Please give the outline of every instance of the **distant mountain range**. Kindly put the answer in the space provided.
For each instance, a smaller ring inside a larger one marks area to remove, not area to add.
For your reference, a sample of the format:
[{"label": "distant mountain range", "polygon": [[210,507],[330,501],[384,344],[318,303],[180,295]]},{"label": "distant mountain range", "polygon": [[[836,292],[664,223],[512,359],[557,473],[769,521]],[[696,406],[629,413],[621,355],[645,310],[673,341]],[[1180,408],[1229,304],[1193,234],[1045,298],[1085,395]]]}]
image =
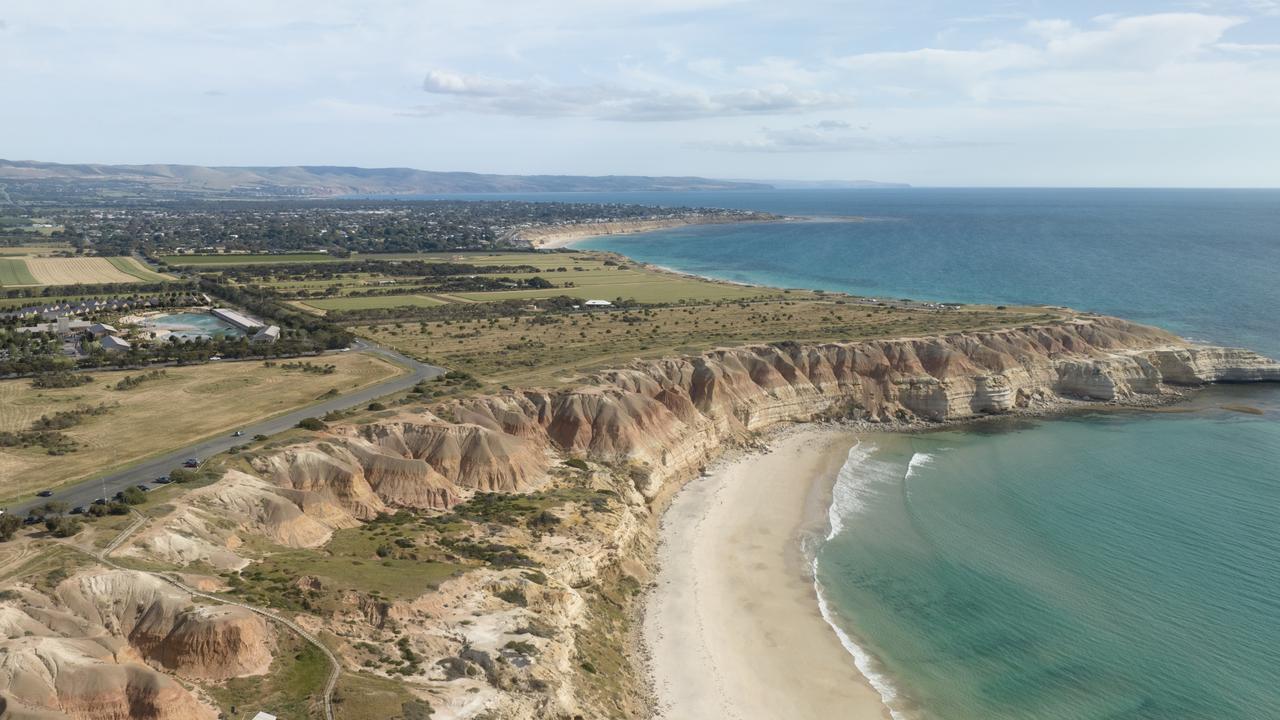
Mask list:
[{"label": "distant mountain range", "polygon": [[744,190],[772,189],[770,184],[689,177],[532,175],[528,176],[426,171],[407,168],[365,168],[332,166],[214,167],[164,164],[138,165],[67,164],[0,159],[0,181],[13,199],[51,200],[70,196],[145,199],[216,198],[317,198],[359,195],[404,196],[456,193],[489,193]]}]

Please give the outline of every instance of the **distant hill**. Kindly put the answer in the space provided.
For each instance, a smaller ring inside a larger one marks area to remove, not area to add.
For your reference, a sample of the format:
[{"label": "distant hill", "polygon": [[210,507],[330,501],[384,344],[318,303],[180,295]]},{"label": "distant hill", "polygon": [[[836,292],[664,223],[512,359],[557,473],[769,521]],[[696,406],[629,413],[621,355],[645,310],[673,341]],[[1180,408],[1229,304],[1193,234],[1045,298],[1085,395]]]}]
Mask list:
[{"label": "distant hill", "polygon": [[529,176],[427,171],[405,168],[369,168],[330,166],[226,167],[163,164],[133,165],[65,164],[0,159],[0,183],[14,201],[103,198],[108,199],[258,198],[317,198],[356,195],[406,196],[451,193],[488,193],[728,190],[771,189],[769,184],[689,177],[533,175]]},{"label": "distant hill", "polygon": [[793,180],[766,180],[761,182],[771,185],[777,189],[867,189],[890,188],[910,188],[911,184],[894,182],[886,182],[867,180],[825,180],[815,181]]}]

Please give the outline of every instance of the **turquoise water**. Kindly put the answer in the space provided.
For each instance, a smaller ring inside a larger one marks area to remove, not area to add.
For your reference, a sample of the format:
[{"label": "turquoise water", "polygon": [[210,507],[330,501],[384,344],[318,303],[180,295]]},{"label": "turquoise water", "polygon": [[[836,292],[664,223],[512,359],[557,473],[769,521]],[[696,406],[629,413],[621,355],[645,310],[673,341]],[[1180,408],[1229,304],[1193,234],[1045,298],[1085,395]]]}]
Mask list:
[{"label": "turquoise water", "polygon": [[[1237,386],[1204,391],[1181,413],[1092,414],[1045,421],[1003,420],[945,432],[863,438],[836,483],[832,536],[816,555],[819,582],[837,623],[871,658],[870,667],[900,717],[954,720],[1219,720],[1280,718],[1280,388]],[[796,214],[868,217],[865,221],[695,228],[587,242],[672,268],[736,280],[935,300],[1065,304],[1158,324],[1195,339],[1249,347],[1280,358],[1280,191],[888,190],[685,195],[666,202],[747,207]],[[1224,410],[1222,405],[1253,405],[1262,416]]]},{"label": "turquoise water", "polygon": [[179,312],[155,316],[147,319],[145,325],[156,330],[169,331],[172,335],[185,339],[224,337],[235,337],[244,334],[238,328],[208,313],[192,312]]}]

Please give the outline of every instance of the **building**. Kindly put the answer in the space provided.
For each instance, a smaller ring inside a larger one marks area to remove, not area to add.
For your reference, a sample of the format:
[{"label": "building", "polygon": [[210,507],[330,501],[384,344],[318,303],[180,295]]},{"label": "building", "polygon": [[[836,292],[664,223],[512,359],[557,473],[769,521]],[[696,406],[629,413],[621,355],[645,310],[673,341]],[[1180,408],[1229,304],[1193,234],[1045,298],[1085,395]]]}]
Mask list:
[{"label": "building", "polygon": [[100,323],[94,323],[88,326],[87,331],[93,338],[99,338],[115,334],[119,331],[114,327],[108,324]]},{"label": "building", "polygon": [[607,307],[612,306],[611,302],[606,300],[592,299],[593,300],[588,300],[584,303],[586,307]]},{"label": "building", "polygon": [[226,308],[216,308],[211,310],[211,314],[245,332],[256,331],[264,327],[264,323],[240,313]]},{"label": "building", "polygon": [[107,335],[100,340],[100,344],[103,349],[109,352],[125,352],[131,349],[131,344],[122,338],[114,335]]},{"label": "building", "polygon": [[258,342],[273,343],[278,340],[280,333],[280,327],[272,325],[260,330],[252,336],[251,341],[256,343]]},{"label": "building", "polygon": [[251,720],[277,720],[276,716],[268,713],[259,711],[259,712],[255,714]]},{"label": "building", "polygon": [[61,335],[72,333],[86,332],[91,324],[87,321],[72,320],[67,319],[64,330],[63,316],[59,318],[57,322],[40,323],[32,326],[17,328],[17,332],[29,333],[44,332],[55,332]]}]

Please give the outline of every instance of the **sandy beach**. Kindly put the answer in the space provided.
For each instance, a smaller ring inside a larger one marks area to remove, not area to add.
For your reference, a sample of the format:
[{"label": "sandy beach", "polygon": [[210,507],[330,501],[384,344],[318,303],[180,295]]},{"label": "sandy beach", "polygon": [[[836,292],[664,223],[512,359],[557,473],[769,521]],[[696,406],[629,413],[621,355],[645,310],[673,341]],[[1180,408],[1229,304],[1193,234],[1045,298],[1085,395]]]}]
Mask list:
[{"label": "sandy beach", "polygon": [[822,617],[800,541],[805,535],[820,537],[826,528],[825,512],[831,483],[855,439],[847,430],[799,428],[775,436],[767,453],[748,453],[727,459],[680,491],[662,519],[659,574],[645,610],[643,634],[655,687],[658,717],[673,720],[693,718],[732,718],[747,720],[818,718],[881,719],[889,713]]}]

